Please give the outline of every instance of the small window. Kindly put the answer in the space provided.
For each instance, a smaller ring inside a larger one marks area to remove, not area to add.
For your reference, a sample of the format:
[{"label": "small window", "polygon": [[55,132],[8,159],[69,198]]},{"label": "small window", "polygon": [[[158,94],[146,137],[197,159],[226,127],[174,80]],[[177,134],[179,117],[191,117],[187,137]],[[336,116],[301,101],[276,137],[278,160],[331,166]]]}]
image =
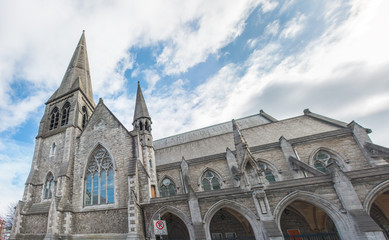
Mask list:
[{"label": "small window", "polygon": [[56,146],[55,142],[53,142],[51,148],[50,152],[50,156],[54,156],[56,151]]},{"label": "small window", "polygon": [[202,181],[202,187],[204,191],[216,190],[221,188],[220,185],[220,181],[218,177],[217,177],[215,173],[209,170],[204,173],[201,183]]},{"label": "small window", "polygon": [[83,106],[82,109],[82,128],[84,129],[88,121],[88,115],[87,110],[85,106]]},{"label": "small window", "polygon": [[176,195],[176,189],[174,183],[168,178],[164,178],[164,180],[162,182],[160,189],[161,196],[164,197],[172,196]]},{"label": "small window", "polygon": [[50,115],[50,125],[49,130],[56,129],[58,127],[59,115],[59,111],[57,107],[55,107],[52,111]]},{"label": "small window", "polygon": [[265,177],[265,178],[269,183],[273,182],[277,182],[276,181],[275,174],[274,176],[272,169],[268,166],[269,165],[263,162],[258,162],[258,166]]},{"label": "small window", "polygon": [[54,178],[51,172],[49,172],[46,178],[44,189],[44,199],[51,199],[53,195],[54,187]]},{"label": "small window", "polygon": [[67,125],[68,123],[69,117],[70,107],[70,103],[68,102],[67,101],[63,107],[62,112],[61,126]]},{"label": "small window", "polygon": [[156,196],[156,192],[155,185],[151,185],[151,198],[155,198]]}]

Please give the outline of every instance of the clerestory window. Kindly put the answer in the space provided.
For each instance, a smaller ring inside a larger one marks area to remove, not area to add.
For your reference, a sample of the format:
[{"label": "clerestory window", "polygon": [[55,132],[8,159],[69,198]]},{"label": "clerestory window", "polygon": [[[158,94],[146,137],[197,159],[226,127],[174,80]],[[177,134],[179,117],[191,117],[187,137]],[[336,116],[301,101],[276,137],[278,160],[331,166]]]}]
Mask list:
[{"label": "clerestory window", "polygon": [[69,118],[70,107],[70,103],[68,102],[66,102],[62,109],[62,115],[61,122],[61,126],[63,126],[67,124],[68,124]]},{"label": "clerestory window", "polygon": [[50,125],[49,130],[56,129],[58,127],[59,117],[59,111],[57,107],[55,107],[52,111],[50,115]]},{"label": "clerestory window", "polygon": [[86,206],[102,204],[108,204],[114,202],[114,176],[113,163],[112,159],[110,155],[106,149],[100,146],[93,153],[89,161],[85,182],[85,204]]},{"label": "clerestory window", "polygon": [[172,196],[176,195],[176,188],[173,182],[168,178],[164,178],[160,187],[160,192],[162,197],[165,197]]},{"label": "clerestory window", "polygon": [[51,172],[50,171],[47,175],[44,187],[44,199],[51,199],[53,195],[54,189],[54,178]]},{"label": "clerestory window", "polygon": [[209,170],[208,170],[203,174],[202,181],[202,187],[204,191],[216,190],[221,188],[220,184],[220,180],[219,179],[215,173]]},{"label": "clerestory window", "polygon": [[258,162],[258,165],[265,178],[269,183],[274,182],[276,182],[275,174],[274,176],[272,169],[268,166],[269,165],[263,162]]},{"label": "clerestory window", "polygon": [[324,173],[326,173],[326,166],[334,161],[331,159],[333,158],[328,152],[322,151],[320,151],[315,155],[314,160],[314,167],[318,170]]}]

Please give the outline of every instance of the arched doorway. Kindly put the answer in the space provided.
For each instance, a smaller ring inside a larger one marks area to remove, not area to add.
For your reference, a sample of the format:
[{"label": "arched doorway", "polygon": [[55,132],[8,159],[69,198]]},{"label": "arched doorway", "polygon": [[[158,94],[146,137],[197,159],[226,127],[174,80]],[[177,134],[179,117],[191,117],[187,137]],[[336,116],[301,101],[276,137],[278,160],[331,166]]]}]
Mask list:
[{"label": "arched doorway", "polygon": [[314,237],[319,237],[324,240],[333,240],[340,239],[337,232],[338,232],[334,223],[330,217],[320,208],[314,205],[304,201],[300,200],[295,200],[288,205],[283,211],[281,215],[280,224],[281,230],[285,238],[286,239],[290,239],[299,240],[306,239]]},{"label": "arched doorway", "polygon": [[253,230],[249,222],[243,215],[236,211],[229,208],[222,208],[216,212],[213,216],[210,222],[209,230],[210,230],[211,239],[235,239],[254,240],[255,238]]},{"label": "arched doorway", "polygon": [[171,240],[189,240],[190,238],[188,230],[184,222],[178,217],[175,214],[168,212],[161,216],[161,220],[165,220],[167,225],[168,235],[162,236],[162,239],[160,236],[156,236],[156,239]]},{"label": "arched doorway", "polygon": [[389,190],[387,190],[376,197],[370,208],[370,215],[373,219],[382,229],[389,230]]}]

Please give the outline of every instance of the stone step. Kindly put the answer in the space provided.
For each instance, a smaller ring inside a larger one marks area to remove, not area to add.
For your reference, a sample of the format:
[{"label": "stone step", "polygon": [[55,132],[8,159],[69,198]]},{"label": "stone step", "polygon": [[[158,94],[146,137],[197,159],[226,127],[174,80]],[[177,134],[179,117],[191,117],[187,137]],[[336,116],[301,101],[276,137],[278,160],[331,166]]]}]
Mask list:
[{"label": "stone step", "polygon": [[49,212],[50,204],[51,206],[51,201],[46,201],[48,202],[36,203],[35,203],[32,205],[27,213],[28,214],[34,214],[47,213]]}]

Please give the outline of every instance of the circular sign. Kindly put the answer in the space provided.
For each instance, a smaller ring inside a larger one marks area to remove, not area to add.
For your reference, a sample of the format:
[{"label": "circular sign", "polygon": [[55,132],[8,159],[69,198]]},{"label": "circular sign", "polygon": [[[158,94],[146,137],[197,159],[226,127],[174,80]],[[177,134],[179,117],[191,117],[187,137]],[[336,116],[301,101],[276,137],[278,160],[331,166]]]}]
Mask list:
[{"label": "circular sign", "polygon": [[156,227],[160,230],[162,230],[164,227],[164,223],[161,221],[156,221]]}]

